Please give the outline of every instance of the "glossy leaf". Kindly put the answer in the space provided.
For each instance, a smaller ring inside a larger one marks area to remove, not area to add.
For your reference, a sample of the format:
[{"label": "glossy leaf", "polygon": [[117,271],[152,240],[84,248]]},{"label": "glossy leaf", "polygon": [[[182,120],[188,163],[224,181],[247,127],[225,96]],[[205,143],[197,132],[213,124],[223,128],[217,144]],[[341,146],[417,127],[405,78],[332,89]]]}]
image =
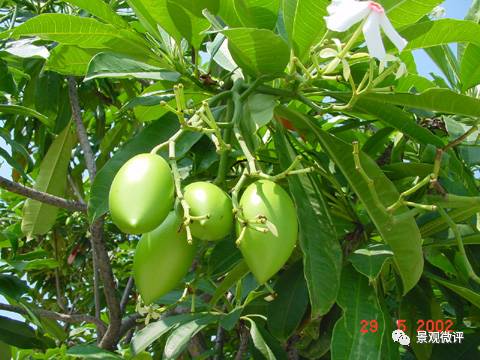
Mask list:
[{"label": "glossy leaf", "polygon": [[48,347],[48,345],[52,345],[52,342],[41,335],[37,335],[33,328],[32,328],[25,323],[2,316],[0,316],[0,340],[6,343],[21,349],[44,349]]},{"label": "glossy leaf", "polygon": [[386,212],[385,208],[391,205],[397,201],[400,195],[396,188],[381,171],[373,160],[362,153],[360,155],[361,164],[367,174],[374,182],[375,190],[384,208],[380,207],[376,202],[365,180],[355,168],[352,146],[323,131],[315,131],[324,149],[339,168],[348,181],[350,185],[362,202],[376,227],[383,239],[391,248],[394,254],[394,262],[400,274],[404,286],[403,293],[407,293],[418,281],[423,271],[423,258],[420,233],[413,216],[405,215],[407,207],[401,207],[392,215]]},{"label": "glossy leaf", "polygon": [[391,95],[383,94],[370,94],[365,96],[365,98],[381,102],[421,109],[441,112],[445,113],[462,115],[476,117],[480,116],[480,100],[472,97],[456,93],[450,90],[444,89],[430,89],[420,94],[395,94]]},{"label": "glossy leaf", "polygon": [[480,45],[480,40],[478,36],[480,29],[480,25],[469,21],[449,19],[441,19],[443,20],[429,21],[424,21],[407,27],[399,33],[409,42],[405,50],[411,50],[431,47],[433,46],[445,44],[463,42],[472,43]]},{"label": "glossy leaf", "polygon": [[277,295],[273,301],[269,303],[268,312],[268,328],[272,334],[280,340],[287,340],[294,332],[302,320],[308,304],[308,291],[304,276],[303,267],[301,262],[297,262],[285,271],[275,285],[274,291]]},{"label": "glossy leaf", "polygon": [[[355,103],[354,110],[360,112],[373,115],[386,124],[400,131],[421,143],[434,145],[438,147],[443,147],[444,145],[441,139],[426,129],[417,124],[409,114],[395,106],[379,101],[374,100],[373,98],[362,97]],[[334,97],[346,100],[345,96],[334,94]]]},{"label": "glossy leaf", "polygon": [[435,7],[443,3],[443,0],[424,0],[420,1],[414,0],[381,0],[380,2],[385,8],[388,16],[394,26],[395,27],[399,27],[413,23],[415,23],[431,12]]},{"label": "glossy leaf", "polygon": [[89,63],[85,80],[90,80],[96,78],[136,78],[158,80],[165,80],[174,82],[178,80],[180,74],[135,60],[124,56],[113,53],[106,53],[102,52],[94,56]]},{"label": "glossy leaf", "polygon": [[206,314],[199,318],[189,322],[179,325],[176,329],[172,331],[166,342],[164,350],[164,359],[177,359],[184,350],[188,344],[191,339],[200,331],[207,326],[217,321],[220,318],[214,314]]},{"label": "glossy leaf", "polygon": [[100,0],[66,0],[70,3],[89,12],[89,13],[110,24],[119,27],[124,28],[128,26],[128,23],[120,15],[116,14],[114,10],[106,3]]},{"label": "glossy leaf", "polygon": [[218,300],[238,281],[248,274],[249,270],[247,264],[242,260],[230,270],[222,281],[218,286],[210,301],[210,304],[215,305]]},{"label": "glossy leaf", "polygon": [[13,299],[18,300],[25,294],[30,290],[26,282],[13,275],[0,274],[0,294],[7,296]]},{"label": "glossy leaf", "polygon": [[119,355],[97,347],[93,345],[81,344],[83,345],[77,345],[69,349],[67,352],[68,355],[73,356],[77,358],[86,359],[118,360],[123,359]]},{"label": "glossy leaf", "polygon": [[42,14],[31,19],[14,29],[12,35],[15,39],[24,36],[37,36],[43,39],[48,40],[55,41],[61,44],[78,46],[84,48],[89,48],[110,49],[117,52],[131,54],[135,56],[152,55],[143,39],[134,33],[127,30],[120,30],[111,25],[105,24],[91,18],[86,18],[64,14]]},{"label": "glossy leaf", "polygon": [[25,116],[30,116],[38,119],[39,120],[47,126],[53,126],[52,122],[50,121],[48,117],[34,110],[20,105],[6,104],[0,104],[0,115],[1,113],[8,114],[15,114]]},{"label": "glossy leaf", "polygon": [[367,247],[355,250],[349,257],[348,259],[352,264],[357,271],[366,276],[372,281],[377,278],[380,273],[385,262],[393,256],[393,252],[389,248],[389,247],[383,244],[373,244]]},{"label": "glossy leaf", "polygon": [[[336,323],[333,332],[331,347],[332,360],[363,359],[381,359],[381,349],[382,337],[378,335],[384,332],[384,321],[382,312],[373,287],[369,286],[369,281],[350,266],[346,266],[342,272],[341,287],[338,296],[338,303],[343,311],[343,315]],[[364,333],[360,331],[362,325],[361,320],[371,321],[376,320],[378,324],[378,332],[370,332]]]},{"label": "glossy leaf", "polygon": [[326,9],[329,4],[328,0],[283,0],[283,18],[289,41],[296,55],[301,59],[306,58],[309,54],[310,48],[318,42],[324,34],[326,30],[326,26],[323,17],[327,15]]},{"label": "glossy leaf", "polygon": [[276,360],[275,354],[265,340],[257,325],[253,319],[247,318],[250,324],[250,335],[252,339],[254,345],[257,350],[263,355],[265,359],[270,360]]},{"label": "glossy leaf", "polygon": [[221,6],[220,15],[230,27],[252,27],[270,29],[274,29],[277,19],[280,2],[279,0],[227,0],[225,1],[221,1]]},{"label": "glossy leaf", "polygon": [[451,290],[477,307],[480,308],[480,294],[476,291],[457,284],[451,281],[443,279],[440,277],[430,273],[426,273],[426,276],[441,285]]},{"label": "glossy leaf", "polygon": [[289,50],[287,45],[281,37],[269,30],[264,29],[244,28],[237,28],[223,31],[229,40],[229,49],[235,61],[244,71],[253,76],[268,75],[279,75],[283,72],[289,60]]},{"label": "glossy leaf", "polygon": [[[57,137],[53,142],[41,163],[40,168],[34,187],[37,190],[58,196],[63,196],[65,192],[67,179],[67,171],[71,156],[72,149],[75,144],[75,138],[69,125]],[[56,221],[56,217],[58,212],[58,208],[32,199],[27,199],[23,209],[22,232],[28,236],[45,234],[49,231]]]},{"label": "glossy leaf", "polygon": [[466,48],[461,61],[461,77],[463,90],[466,90],[480,83],[480,68],[478,65],[478,60],[480,57],[480,46],[472,44],[469,44]]},{"label": "glossy leaf", "polygon": [[146,326],[142,329],[133,337],[131,345],[133,353],[136,354],[140,353],[143,351],[155,341],[165,334],[174,327],[193,320],[203,316],[202,314],[179,314],[181,315],[166,316],[157,321],[151,323]]},{"label": "glossy leaf", "polygon": [[176,27],[173,19],[171,18],[167,8],[168,0],[128,0],[129,4],[135,12],[143,26],[152,34],[159,36],[159,32],[157,26],[158,25],[166,31],[178,42],[181,40],[181,35]]},{"label": "glossy leaf", "polygon": [[[300,175],[288,177],[289,186],[296,205],[300,232],[300,245],[303,253],[304,271],[309,293],[312,310],[312,316],[316,317],[327,313],[335,302],[340,283],[340,278],[342,259],[342,253],[328,208],[318,187],[316,177],[312,175]],[[288,167],[296,156],[286,142],[284,137],[278,135],[275,140],[281,163],[284,168]]]},{"label": "glossy leaf", "polygon": [[85,49],[71,45],[57,45],[51,52],[46,64],[46,69],[65,75],[84,76],[87,72],[88,65],[93,56],[100,51],[97,49]]}]

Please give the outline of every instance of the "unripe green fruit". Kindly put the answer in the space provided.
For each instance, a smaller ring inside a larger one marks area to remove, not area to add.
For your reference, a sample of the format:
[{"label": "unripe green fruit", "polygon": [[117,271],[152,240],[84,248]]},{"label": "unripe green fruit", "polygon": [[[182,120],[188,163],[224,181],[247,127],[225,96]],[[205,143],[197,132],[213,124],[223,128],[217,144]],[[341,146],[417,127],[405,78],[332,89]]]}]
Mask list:
[{"label": "unripe green fruit", "polygon": [[0,359],[3,360],[10,360],[12,356],[11,349],[11,347],[7,344],[3,342],[0,341]]},{"label": "unripe green fruit", "polygon": [[[265,232],[258,231],[247,225],[243,238],[240,241],[239,248],[249,268],[259,283],[263,284],[277,272],[286,262],[290,256],[296,244],[298,233],[298,225],[295,207],[290,197],[282,187],[271,181],[265,180],[259,180],[248,186],[242,196],[239,204],[245,220],[250,221],[257,221],[259,216],[264,217],[270,224],[271,231]],[[242,225],[237,221],[236,228],[238,236],[242,230]],[[265,228],[264,224],[256,225],[251,225]]]},{"label": "unripe green fruit", "polygon": [[160,226],[153,231],[143,235],[137,245],[134,257],[133,266],[134,277],[136,286],[145,303],[149,304],[166,294],[175,288],[187,273],[193,261],[195,253],[195,246],[188,244],[185,230],[182,226],[182,220],[173,210]]},{"label": "unripe green fruit", "polygon": [[119,170],[112,183],[109,195],[109,205],[113,222],[122,232],[133,234],[142,234],[153,230],[160,225],[172,209],[174,198],[174,182],[170,167],[162,157],[155,154],[144,153],[136,156],[127,161]]},{"label": "unripe green fruit", "polygon": [[231,200],[226,193],[217,186],[207,182],[196,182],[186,186],[184,193],[184,197],[190,208],[190,215],[197,217],[208,216],[208,218],[198,220],[194,220],[190,226],[193,237],[203,240],[219,240],[225,238],[231,231],[233,224],[233,219],[232,204]]}]

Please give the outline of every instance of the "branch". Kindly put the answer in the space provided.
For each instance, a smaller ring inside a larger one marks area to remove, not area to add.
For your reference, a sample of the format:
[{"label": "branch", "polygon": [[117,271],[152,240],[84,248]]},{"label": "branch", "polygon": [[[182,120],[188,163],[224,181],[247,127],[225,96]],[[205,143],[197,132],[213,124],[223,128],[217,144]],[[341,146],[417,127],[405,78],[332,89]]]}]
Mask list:
[{"label": "branch", "polygon": [[240,325],[239,334],[240,342],[238,350],[235,356],[234,360],[242,360],[244,356],[244,355],[248,348],[249,338],[249,333],[248,329],[245,325],[241,324]]},{"label": "branch", "polygon": [[116,293],[116,286],[111,265],[104,242],[103,235],[103,226],[104,224],[103,217],[96,220],[91,226],[91,241],[94,251],[93,255],[96,256],[96,265],[102,279],[105,299],[109,313],[110,323],[105,334],[100,343],[100,347],[107,349],[112,349],[118,342],[120,333],[121,321],[120,305]]},{"label": "branch", "polygon": [[69,94],[72,113],[73,118],[76,124],[76,128],[79,141],[84,154],[85,160],[91,182],[95,178],[96,172],[96,168],[95,161],[92,149],[89,142],[87,133],[82,119],[81,110],[79,103],[78,93],[76,80],[72,76],[68,77]]},{"label": "branch", "polygon": [[129,300],[129,296],[134,284],[134,280],[133,276],[130,276],[129,278],[120,302],[120,310],[122,314],[124,312]]},{"label": "branch", "polygon": [[[99,344],[101,348],[108,349],[113,349],[118,342],[120,333],[121,319],[120,305],[116,292],[116,286],[110,261],[103,237],[104,218],[102,217],[92,223],[90,229],[91,235],[90,240],[95,261],[95,266],[94,271],[98,270],[104,286],[103,287],[105,299],[109,313],[110,323],[104,335]],[[72,114],[75,121],[78,138],[83,151],[86,164],[89,173],[90,183],[93,183],[96,173],[96,166],[93,152],[89,142],[87,133],[82,119],[79,101],[76,81],[73,77],[69,77],[68,80],[70,101],[72,109]],[[97,308],[96,313],[99,313]]]},{"label": "branch", "polygon": [[[74,314],[70,315],[46,310],[39,309],[35,309],[31,311],[38,316],[42,317],[56,320],[61,321],[67,323],[79,323],[83,322],[95,324],[103,333],[106,329],[106,324],[102,321],[92,316],[84,314]],[[0,303],[0,310],[18,313],[19,314],[28,315],[27,310],[19,306],[4,304]]]},{"label": "branch", "polygon": [[0,176],[0,187],[6,190],[31,199],[39,201],[43,203],[66,209],[72,211],[77,211],[86,212],[87,210],[86,205],[76,201],[69,200],[53,195],[39,191],[12,181]]}]

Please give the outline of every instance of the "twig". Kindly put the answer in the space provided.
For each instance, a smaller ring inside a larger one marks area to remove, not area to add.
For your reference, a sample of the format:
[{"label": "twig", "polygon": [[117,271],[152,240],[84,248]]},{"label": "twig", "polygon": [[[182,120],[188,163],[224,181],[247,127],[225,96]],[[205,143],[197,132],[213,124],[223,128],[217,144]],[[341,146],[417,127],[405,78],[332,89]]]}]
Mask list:
[{"label": "twig", "polygon": [[127,283],[122,296],[120,303],[120,312],[123,313],[124,313],[127,304],[128,304],[130,293],[132,289],[134,284],[134,280],[133,276],[130,276]]},{"label": "twig", "polygon": [[222,326],[218,325],[217,331],[215,339],[215,354],[213,360],[220,360],[224,358],[223,354],[224,338],[225,332]]},{"label": "twig", "polygon": [[87,210],[86,205],[76,201],[69,200],[53,195],[33,189],[12,181],[0,176],[0,187],[5,189],[9,191],[41,202],[47,204],[66,209],[71,211],[75,211],[86,212]]},{"label": "twig", "polygon": [[[38,316],[56,320],[61,321],[67,323],[78,323],[85,322],[95,324],[99,329],[106,330],[106,324],[102,321],[92,316],[84,314],[72,314],[70,315],[47,310],[37,309],[33,309],[32,312]],[[19,306],[4,304],[0,303],[0,310],[8,311],[13,312],[24,315],[28,315],[27,310]]]}]

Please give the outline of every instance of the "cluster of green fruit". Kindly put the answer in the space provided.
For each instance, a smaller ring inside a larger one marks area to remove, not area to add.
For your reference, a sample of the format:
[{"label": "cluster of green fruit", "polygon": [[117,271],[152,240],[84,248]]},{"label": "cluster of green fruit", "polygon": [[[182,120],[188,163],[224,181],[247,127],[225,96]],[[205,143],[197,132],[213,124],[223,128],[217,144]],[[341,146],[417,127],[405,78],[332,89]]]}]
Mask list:
[{"label": "cluster of green fruit", "polygon": [[[174,209],[175,182],[169,165],[161,156],[154,154],[140,154],[127,161],[116,174],[110,190],[109,203],[112,219],[119,229],[128,234],[143,234],[136,248],[133,269],[137,288],[146,304],[153,302],[176,287],[188,272],[195,254],[195,244],[188,244],[183,212]],[[207,182],[197,182],[187,185],[183,192],[183,200],[188,204],[190,215],[188,225],[194,238],[206,241],[215,241],[223,239],[229,235],[235,221],[237,235],[242,239],[237,243],[248,266],[259,283],[263,284],[281,268],[291,255],[297,239],[298,228],[295,208],[291,199],[282,187],[269,180],[258,180],[249,185],[242,194],[237,211],[242,211],[235,218],[231,199],[224,191],[215,185]]]}]

